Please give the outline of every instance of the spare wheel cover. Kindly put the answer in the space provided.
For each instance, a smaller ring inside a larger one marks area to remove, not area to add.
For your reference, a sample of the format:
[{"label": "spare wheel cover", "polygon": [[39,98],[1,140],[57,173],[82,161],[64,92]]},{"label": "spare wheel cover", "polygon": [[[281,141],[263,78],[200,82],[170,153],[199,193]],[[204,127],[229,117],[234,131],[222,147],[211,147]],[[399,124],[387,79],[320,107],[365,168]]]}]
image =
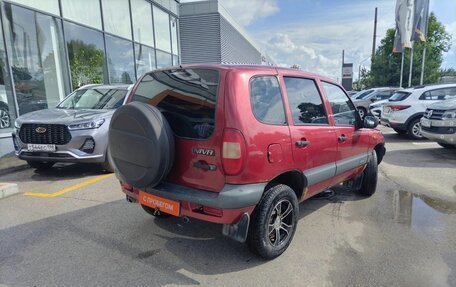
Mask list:
[{"label": "spare wheel cover", "polygon": [[153,187],[160,183],[168,174],[172,166],[174,159],[174,139],[172,131],[168,123],[162,114],[157,108],[150,105],[138,102],[133,102],[117,109],[113,115],[109,129],[109,148],[111,155],[114,168],[119,179],[135,187],[142,188]]}]

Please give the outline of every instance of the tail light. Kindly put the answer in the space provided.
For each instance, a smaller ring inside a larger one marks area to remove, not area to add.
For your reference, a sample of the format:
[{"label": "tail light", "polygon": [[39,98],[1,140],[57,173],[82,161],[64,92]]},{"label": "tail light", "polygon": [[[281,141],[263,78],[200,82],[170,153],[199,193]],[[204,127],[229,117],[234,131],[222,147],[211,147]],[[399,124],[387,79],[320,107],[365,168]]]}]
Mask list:
[{"label": "tail light", "polygon": [[222,163],[225,174],[230,175],[236,175],[240,173],[243,169],[246,156],[246,146],[244,138],[242,134],[239,130],[229,128],[225,128],[223,137],[222,154]]},{"label": "tail light", "polygon": [[406,109],[410,107],[410,105],[389,105],[390,109],[393,111],[398,111]]}]

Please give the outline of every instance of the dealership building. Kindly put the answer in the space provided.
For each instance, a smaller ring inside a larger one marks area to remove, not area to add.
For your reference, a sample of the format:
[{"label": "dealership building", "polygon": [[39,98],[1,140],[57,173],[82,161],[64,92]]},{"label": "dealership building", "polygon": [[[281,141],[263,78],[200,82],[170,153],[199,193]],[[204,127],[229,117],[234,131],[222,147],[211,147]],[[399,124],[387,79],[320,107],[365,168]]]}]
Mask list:
[{"label": "dealership building", "polygon": [[181,4],[175,0],[0,0],[1,29],[0,46],[0,157],[13,152],[11,134],[15,120],[18,116],[35,110],[55,107],[63,98],[77,88],[90,83],[133,83],[144,73],[158,68],[189,63],[221,63],[266,64],[271,63],[258,46],[219,3],[215,0]]}]

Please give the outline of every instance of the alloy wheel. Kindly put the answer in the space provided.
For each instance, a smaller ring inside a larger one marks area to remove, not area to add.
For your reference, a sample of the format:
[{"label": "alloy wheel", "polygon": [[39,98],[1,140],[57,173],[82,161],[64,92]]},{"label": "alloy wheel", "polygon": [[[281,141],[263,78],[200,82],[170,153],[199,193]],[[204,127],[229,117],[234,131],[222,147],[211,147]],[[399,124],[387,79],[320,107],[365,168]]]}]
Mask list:
[{"label": "alloy wheel", "polygon": [[421,126],[420,122],[418,122],[413,125],[412,130],[413,135],[419,138],[422,138],[421,130]]},{"label": "alloy wheel", "polygon": [[291,202],[287,200],[280,200],[274,207],[271,213],[270,217],[268,221],[268,238],[271,245],[275,246],[279,246],[285,243],[289,240],[291,233],[293,229],[293,206]]},{"label": "alloy wheel", "polygon": [[6,128],[10,127],[10,118],[9,114],[6,110],[2,109],[0,109],[0,128]]}]

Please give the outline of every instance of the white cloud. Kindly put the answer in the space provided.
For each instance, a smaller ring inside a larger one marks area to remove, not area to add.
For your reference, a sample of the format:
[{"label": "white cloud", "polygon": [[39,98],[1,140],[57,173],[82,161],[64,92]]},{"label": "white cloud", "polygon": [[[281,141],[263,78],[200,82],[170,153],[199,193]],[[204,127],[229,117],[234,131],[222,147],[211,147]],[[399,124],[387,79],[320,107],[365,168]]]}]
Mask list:
[{"label": "white cloud", "polygon": [[[300,65],[303,70],[325,75],[335,79],[340,78],[342,57],[342,50],[345,50],[345,63],[354,63],[354,77],[357,78],[358,65],[362,62],[363,66],[369,67],[372,48],[374,5],[350,6],[350,13],[345,14],[338,10],[325,10],[324,14],[317,15],[313,18],[307,17],[299,22],[285,23],[279,27],[275,27],[260,31],[254,35],[256,39],[265,39],[260,42],[277,62],[289,66],[295,64]],[[394,28],[394,3],[380,3],[378,14],[377,38],[376,45],[378,47],[388,28]],[[389,9],[391,5],[393,9]]]},{"label": "white cloud", "polygon": [[221,2],[222,6],[226,8],[230,13],[233,18],[241,25],[246,26],[250,24],[256,20],[267,17],[279,12],[277,0],[223,0],[219,2]]}]

